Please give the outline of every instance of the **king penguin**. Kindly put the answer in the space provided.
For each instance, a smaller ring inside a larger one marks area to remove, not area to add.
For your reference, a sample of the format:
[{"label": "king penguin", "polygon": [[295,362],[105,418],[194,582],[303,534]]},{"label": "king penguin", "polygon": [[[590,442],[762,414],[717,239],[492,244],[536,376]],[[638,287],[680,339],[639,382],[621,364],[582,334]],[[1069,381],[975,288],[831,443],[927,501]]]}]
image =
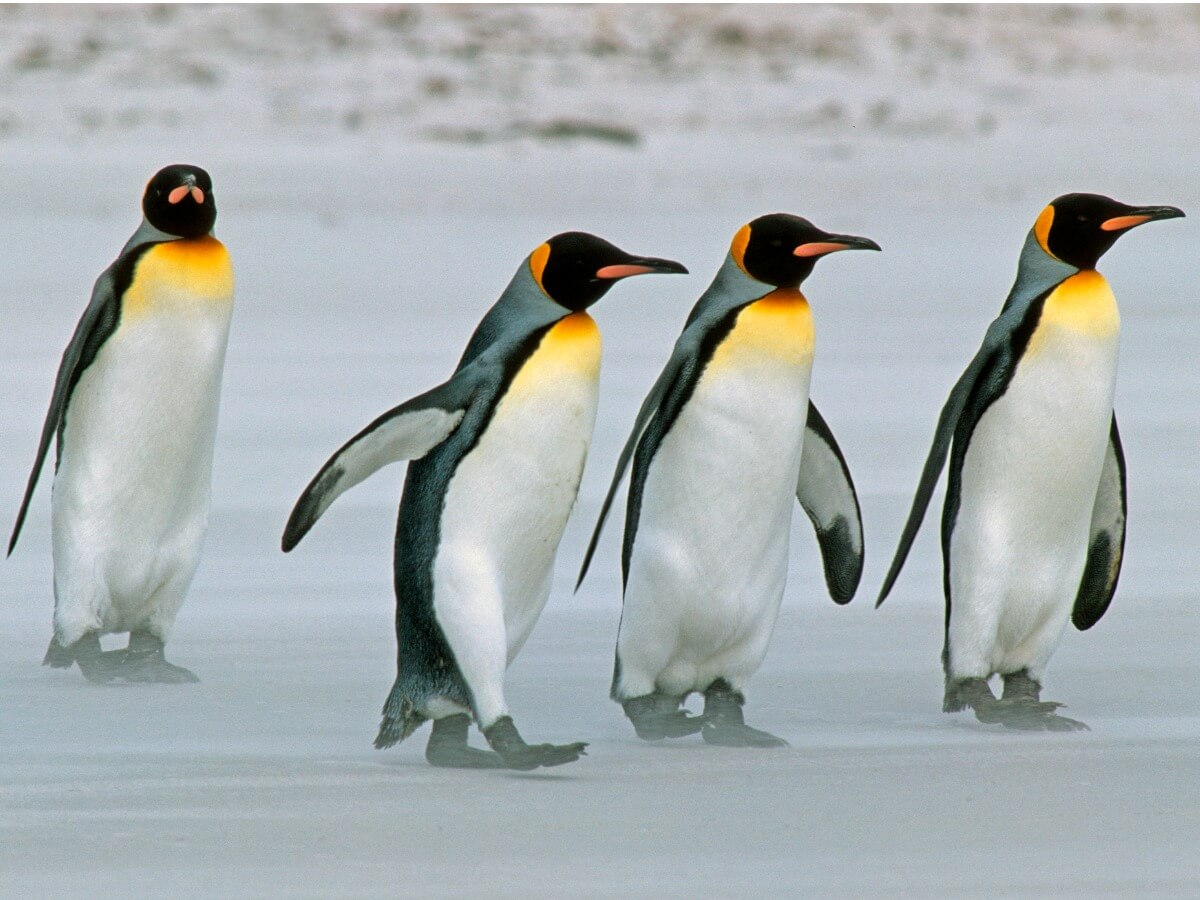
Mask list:
[{"label": "king penguin", "polygon": [[[877,603],[882,604],[901,570],[949,453],[949,479],[942,519],[943,584],[946,607],[944,657],[946,713],[971,708],[979,721],[1018,729],[1068,731],[1087,727],[1054,711],[1062,704],[1040,701],[1043,673],[1070,619],[1079,630],[1089,629],[1103,616],[1113,597],[1122,563],[1126,520],[1125,464],[1113,406],[1117,367],[1120,319],[1113,291],[1094,267],[1120,236],[1143,223],[1184,216],[1171,206],[1133,207],[1096,194],[1074,193],[1057,198],[1043,209],[1025,240],[1014,285],[979,350],[954,387],[940,415],[910,513]],[[997,700],[987,682],[996,673],[1004,679],[1003,697]]]},{"label": "king penguin", "polygon": [[[623,540],[623,602],[611,695],[621,705],[641,739],[654,740],[700,733],[709,744],[774,748],[786,742],[743,723],[744,686],[763,661],[775,624],[787,576],[789,533],[796,498],[815,525],[830,594],[839,605],[852,599],[861,576],[863,560],[861,515],[848,467],[829,427],[808,396],[814,344],[813,316],[799,287],[822,256],[845,249],[880,249],[869,239],[825,232],[796,215],[774,214],[757,218],[739,230],[714,281],[695,305],[665,367],[641,407],[618,463],[578,579],[584,578],[616,492],[632,459],[633,469]],[[693,717],[679,707],[691,692],[704,692],[704,714]]]},{"label": "king penguin", "polygon": [[[15,547],[50,444],[57,437],[52,503],[52,535],[55,603],[54,634],[43,663],[64,669],[77,662],[89,681],[195,682],[197,676],[164,660],[164,646],[199,562],[209,511],[212,463],[222,375],[233,302],[233,271],[225,247],[213,236],[216,208],[210,175],[194,165],[170,165],[152,176],[142,197],[143,221],[115,260],[97,279],[90,301],[62,357],[33,467],[7,552]],[[102,652],[101,634],[129,632],[128,649]]]},{"label": "king penguin", "polygon": [[[427,719],[435,720],[425,756],[433,766],[529,769],[575,762],[584,752],[585,743],[526,745],[508,712],[503,689],[505,670],[523,647],[548,598],[555,555],[578,489],[594,425],[601,354],[600,332],[586,311],[620,279],[647,273],[686,273],[679,262],[631,255],[592,234],[572,232],[555,236],[535,249],[521,264],[507,288],[476,329],[451,379],[380,416],[332,456],[299,498],[282,538],[285,553],[292,549],[338,496],[390,462],[410,460],[398,516],[394,555],[398,676],[386,702],[375,746],[382,749],[405,739]],[[495,753],[467,746],[471,715]]]}]

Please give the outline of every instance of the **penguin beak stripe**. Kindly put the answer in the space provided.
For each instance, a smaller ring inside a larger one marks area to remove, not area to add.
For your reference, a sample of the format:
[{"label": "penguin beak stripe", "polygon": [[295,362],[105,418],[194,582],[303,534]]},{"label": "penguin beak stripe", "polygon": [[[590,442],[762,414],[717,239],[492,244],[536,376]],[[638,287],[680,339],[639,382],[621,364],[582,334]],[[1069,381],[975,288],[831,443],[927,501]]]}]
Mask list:
[{"label": "penguin beak stripe", "polygon": [[203,190],[197,187],[193,186],[190,191],[193,198],[196,203],[202,205],[204,202],[205,196]]},{"label": "penguin beak stripe", "polygon": [[169,193],[167,198],[169,203],[173,205],[181,202],[186,197],[192,188],[187,185],[182,185],[175,188]]},{"label": "penguin beak stripe", "polygon": [[595,277],[601,279],[618,279],[643,274],[651,273],[656,270],[651,267],[643,265],[621,264],[604,266],[596,272]]},{"label": "penguin beak stripe", "polygon": [[834,242],[812,242],[799,245],[794,249],[793,254],[798,257],[806,258],[820,256],[826,254],[849,249],[849,244]]},{"label": "penguin beak stripe", "polygon": [[1152,219],[1150,215],[1127,215],[1112,218],[1105,221],[1100,225],[1101,230],[1110,232],[1122,230],[1138,226]]}]

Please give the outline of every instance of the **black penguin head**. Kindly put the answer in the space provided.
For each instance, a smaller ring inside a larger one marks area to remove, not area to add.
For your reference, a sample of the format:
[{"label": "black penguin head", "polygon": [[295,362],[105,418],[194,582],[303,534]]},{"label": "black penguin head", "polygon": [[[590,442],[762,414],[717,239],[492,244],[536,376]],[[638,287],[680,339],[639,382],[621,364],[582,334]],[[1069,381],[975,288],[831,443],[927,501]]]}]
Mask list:
[{"label": "black penguin head", "polygon": [[541,288],[554,302],[571,311],[584,310],[602,297],[617,280],[636,275],[655,273],[687,273],[687,269],[678,262],[657,258],[633,256],[601,238],[582,232],[566,232],[553,237],[532,252],[529,263],[533,277]]},{"label": "black penguin head", "polygon": [[207,172],[198,167],[184,164],[176,164],[161,169],[147,184],[142,204],[145,217],[152,226],[168,234],[183,238],[194,238],[209,234],[215,222],[216,210],[211,179]]},{"label": "black penguin head", "polygon": [[1058,197],[1043,210],[1034,224],[1034,236],[1043,251],[1063,262],[1081,269],[1091,269],[1120,236],[1129,230],[1148,221],[1181,217],[1185,214],[1176,207],[1166,206],[1134,207],[1101,195],[1084,193],[1072,193]]},{"label": "black penguin head", "polygon": [[817,259],[830,253],[850,249],[881,249],[874,241],[866,238],[824,232],[807,220],[790,214],[777,213],[762,216],[743,226],[734,237],[730,252],[740,268],[754,279],[776,287],[795,288],[811,273]]}]

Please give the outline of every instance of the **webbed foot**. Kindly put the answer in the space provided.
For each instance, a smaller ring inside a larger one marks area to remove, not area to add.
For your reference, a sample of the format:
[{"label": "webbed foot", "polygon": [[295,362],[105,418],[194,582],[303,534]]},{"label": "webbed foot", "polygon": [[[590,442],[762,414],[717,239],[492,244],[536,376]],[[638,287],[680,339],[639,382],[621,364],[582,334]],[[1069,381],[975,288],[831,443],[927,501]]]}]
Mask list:
[{"label": "webbed foot", "polygon": [[622,701],[622,707],[635,729],[637,736],[643,740],[651,741],[688,736],[700,732],[706,721],[703,716],[694,716],[679,708],[683,698],[654,693]]},{"label": "webbed foot", "polygon": [[485,769],[508,768],[507,764],[498,753],[468,746],[468,736],[471,719],[467,714],[458,714],[435,720],[425,754],[427,760],[431,765],[439,767]]},{"label": "webbed foot", "polygon": [[985,678],[947,679],[944,711],[959,711],[970,707],[977,720],[986,724],[999,724],[1014,730],[1039,731],[1063,731],[1088,730],[1086,724],[1054,713],[1063,705],[1055,702],[1044,702],[1039,700],[1041,685],[1023,672],[1005,675],[1005,689],[1003,697],[997,701]]},{"label": "webbed foot", "polygon": [[1030,731],[1066,731],[1089,730],[1085,723],[1063,716],[1057,715],[1055,711],[1064,704],[1053,702],[1041,702],[1022,697],[994,700],[989,704],[974,707],[976,718],[981,722],[988,724],[1001,724],[1010,729]]},{"label": "webbed foot", "polygon": [[519,734],[511,717],[504,715],[483,732],[488,743],[502,758],[506,767],[518,770],[527,771],[542,767],[551,767],[573,762],[586,753],[587,744],[582,742],[562,745],[544,744],[528,745]]},{"label": "webbed foot", "polygon": [[706,743],[716,746],[766,748],[790,746],[785,740],[760,730],[745,725],[743,712],[744,696],[735,690],[723,679],[718,679],[705,691],[704,724],[701,734]]},{"label": "webbed foot", "polygon": [[128,649],[114,652],[122,654],[117,676],[128,682],[173,684],[198,683],[199,679],[194,673],[182,667],[169,663],[165,659],[163,642],[160,638],[147,632],[131,632]]},{"label": "webbed foot", "polygon": [[68,668],[77,662],[82,673],[89,682],[100,684],[110,683],[119,677],[125,650],[107,651],[102,650],[98,634],[92,632],[85,635],[70,645],[64,645],[58,641],[57,637],[52,638],[42,664],[55,668]]},{"label": "webbed foot", "polygon": [[789,747],[788,742],[767,732],[753,728],[744,724],[710,724],[705,725],[701,733],[705,742],[711,745],[729,747],[749,747],[758,748]]}]

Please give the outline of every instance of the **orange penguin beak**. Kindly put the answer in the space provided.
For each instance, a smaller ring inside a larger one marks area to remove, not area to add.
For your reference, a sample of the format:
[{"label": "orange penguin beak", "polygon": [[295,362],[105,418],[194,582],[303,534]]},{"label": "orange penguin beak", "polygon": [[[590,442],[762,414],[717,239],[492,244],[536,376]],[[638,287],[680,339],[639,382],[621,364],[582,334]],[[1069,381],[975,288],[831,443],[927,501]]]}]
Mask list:
[{"label": "orange penguin beak", "polygon": [[205,196],[203,190],[193,185],[180,185],[171,191],[168,195],[167,199],[169,203],[173,205],[177,204],[190,194],[197,204],[203,204]]}]

